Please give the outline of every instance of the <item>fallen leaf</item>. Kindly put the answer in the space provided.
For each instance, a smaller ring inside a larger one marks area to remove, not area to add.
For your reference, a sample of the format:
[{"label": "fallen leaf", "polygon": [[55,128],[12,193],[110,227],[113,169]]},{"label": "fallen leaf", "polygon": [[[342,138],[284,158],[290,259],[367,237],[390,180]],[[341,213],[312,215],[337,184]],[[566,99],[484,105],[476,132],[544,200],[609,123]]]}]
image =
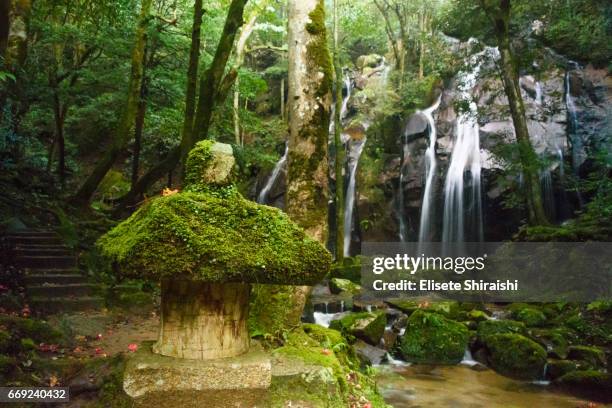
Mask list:
[{"label": "fallen leaf", "polygon": [[131,352],[136,352],[138,349],[138,345],[134,343],[130,343],[128,346],[128,350]]}]

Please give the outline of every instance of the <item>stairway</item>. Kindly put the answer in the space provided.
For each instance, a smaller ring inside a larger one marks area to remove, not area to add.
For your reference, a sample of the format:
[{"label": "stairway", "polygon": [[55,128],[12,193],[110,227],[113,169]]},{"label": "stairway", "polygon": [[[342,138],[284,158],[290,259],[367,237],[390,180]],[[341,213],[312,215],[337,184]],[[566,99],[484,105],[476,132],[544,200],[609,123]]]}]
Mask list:
[{"label": "stairway", "polygon": [[6,237],[12,251],[14,264],[25,271],[25,283],[31,309],[36,313],[46,315],[64,312],[73,312],[101,308],[104,304],[103,299],[95,294],[98,286],[88,282],[87,278],[81,274],[77,267],[77,258],[70,248],[66,246],[55,232],[50,230],[43,230],[30,229],[12,233]]}]

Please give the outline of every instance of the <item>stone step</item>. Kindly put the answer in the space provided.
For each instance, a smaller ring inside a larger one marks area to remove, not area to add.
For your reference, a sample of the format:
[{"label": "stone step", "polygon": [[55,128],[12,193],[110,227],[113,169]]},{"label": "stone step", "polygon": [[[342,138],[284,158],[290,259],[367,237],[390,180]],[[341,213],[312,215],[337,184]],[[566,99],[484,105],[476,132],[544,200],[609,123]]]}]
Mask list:
[{"label": "stone step", "polygon": [[29,230],[18,231],[11,233],[10,236],[21,237],[57,237],[58,235],[56,232],[47,230],[33,230],[27,229]]},{"label": "stone step", "polygon": [[26,275],[24,278],[26,285],[30,286],[41,285],[47,283],[60,285],[63,284],[83,284],[88,282],[86,277],[76,273],[71,273],[67,274],[61,273],[50,273],[48,274],[34,274]]},{"label": "stone step", "polygon": [[16,259],[17,265],[25,268],[34,269],[66,268],[75,268],[77,264],[75,256],[21,256]]},{"label": "stone step", "polygon": [[63,248],[59,246],[41,246],[37,248],[33,248],[29,247],[20,247],[16,248],[13,252],[17,257],[42,256],[67,256],[71,254],[71,253],[67,248]]},{"label": "stone step", "polygon": [[52,298],[40,297],[30,297],[30,307],[37,312],[46,315],[67,312],[74,312],[95,309],[99,309],[104,306],[104,302],[102,298],[96,297],[56,297]]},{"label": "stone step", "polygon": [[24,268],[26,276],[29,275],[58,275],[56,274],[65,275],[77,275],[81,276],[81,272],[76,268],[72,267],[73,268]]},{"label": "stone step", "polygon": [[24,244],[29,245],[31,244],[36,245],[62,245],[63,243],[61,239],[57,236],[21,236],[9,235],[7,237],[8,241],[16,245],[20,245]]},{"label": "stone step", "polygon": [[46,297],[50,298],[59,297],[85,297],[91,295],[98,286],[93,284],[85,283],[59,284],[48,283],[38,285],[28,286],[27,291],[29,296],[38,297]]}]

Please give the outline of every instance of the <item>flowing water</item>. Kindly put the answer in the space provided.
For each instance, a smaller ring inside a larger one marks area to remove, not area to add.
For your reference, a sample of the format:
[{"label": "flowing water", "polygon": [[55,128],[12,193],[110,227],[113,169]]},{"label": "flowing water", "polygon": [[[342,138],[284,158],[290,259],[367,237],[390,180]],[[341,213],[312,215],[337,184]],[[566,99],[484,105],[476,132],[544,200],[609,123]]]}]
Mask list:
[{"label": "flowing water", "polygon": [[354,225],[354,217],[353,217],[355,201],[356,181],[357,171],[359,159],[366,143],[366,139],[361,140],[356,140],[351,142],[351,147],[349,150],[348,162],[349,172],[349,177],[345,201],[344,224],[344,256],[350,256],[350,248],[352,232]]},{"label": "flowing water", "polygon": [[489,369],[482,371],[472,369],[468,365],[446,366],[408,365],[380,365],[377,384],[386,402],[396,408],[439,407],[466,408],[506,408],[510,407],[565,408],[575,408],[581,406],[586,406],[585,401],[553,391],[552,389],[543,385],[518,381],[504,377]]},{"label": "flowing water", "polygon": [[[455,138],[449,167],[447,173],[444,190],[443,238],[443,242],[465,242],[466,238],[472,241],[483,241],[483,227],[481,181],[481,164],[479,127],[477,119],[478,108],[471,95],[472,90],[475,86],[483,62],[476,62],[472,71],[460,73],[459,90],[461,99],[470,101],[468,111],[460,113],[457,119]],[[493,48],[488,48],[482,52],[494,54]],[[483,56],[476,54],[474,60]]]},{"label": "flowing water", "polygon": [[399,236],[400,242],[406,242],[407,238],[408,230],[407,220],[405,212],[404,183],[404,176],[406,172],[406,169],[409,163],[410,155],[410,146],[408,142],[408,138],[404,130],[402,137],[402,162],[400,168],[398,192],[398,208],[399,230]]},{"label": "flowing water", "polygon": [[437,135],[435,122],[433,118],[433,112],[437,110],[440,104],[442,95],[440,95],[437,100],[432,106],[421,112],[427,120],[429,131],[429,145],[425,154],[425,178],[426,176],[421,212],[419,235],[419,242],[424,242],[431,238],[432,217],[431,217],[434,198],[433,183],[437,166],[436,157],[436,151]]},{"label": "flowing water", "polygon": [[287,161],[288,151],[288,144],[285,145],[285,150],[283,155],[276,164],[264,187],[260,192],[256,201],[260,204],[266,204],[268,199],[269,192],[275,184],[279,176]]},{"label": "flowing water", "polygon": [[541,82],[537,81],[536,81],[535,85],[536,93],[535,101],[537,105],[542,105],[543,103],[543,90]]},{"label": "flowing water", "polygon": [[566,71],[565,78],[565,99],[568,117],[568,135],[571,143],[572,157],[572,162],[574,170],[577,174],[581,163],[583,143],[582,140],[577,132],[578,128],[578,117],[576,105],[573,97],[571,93],[571,71],[577,67],[576,63],[571,62],[570,65],[571,68]]}]

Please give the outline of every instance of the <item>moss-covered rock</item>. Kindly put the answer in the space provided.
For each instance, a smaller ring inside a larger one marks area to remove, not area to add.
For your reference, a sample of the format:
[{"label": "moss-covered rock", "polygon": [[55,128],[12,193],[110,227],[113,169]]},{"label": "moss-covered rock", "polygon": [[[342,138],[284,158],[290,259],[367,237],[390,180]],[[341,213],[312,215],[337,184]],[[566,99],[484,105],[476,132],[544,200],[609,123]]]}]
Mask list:
[{"label": "moss-covered rock", "polygon": [[542,326],[546,321],[546,317],[543,312],[534,308],[524,308],[517,313],[514,317],[516,320],[525,323],[526,326],[531,327],[535,327]]},{"label": "moss-covered rock", "polygon": [[483,321],[478,324],[477,333],[478,338],[482,341],[487,337],[492,335],[512,333],[525,334],[526,330],[524,323],[511,320],[486,320],[488,321]]},{"label": "moss-covered rock", "polygon": [[385,302],[391,307],[399,310],[408,315],[412,314],[415,310],[419,309],[419,303],[415,301],[399,299],[390,299]]},{"label": "moss-covered rock", "polygon": [[384,312],[362,312],[347,315],[337,320],[333,320],[330,324],[330,328],[337,330],[347,336],[361,339],[370,344],[377,345],[382,337],[383,336],[387,320]]},{"label": "moss-covered rock", "polygon": [[567,329],[561,328],[555,328],[553,329],[531,329],[529,332],[529,337],[544,347],[547,351],[549,355],[556,358],[566,359],[569,345],[568,339],[571,335]]},{"label": "moss-covered rock", "polygon": [[[28,346],[30,341],[35,345],[40,343],[55,344],[60,344],[66,341],[64,334],[47,323],[43,321],[31,318],[23,318],[12,316],[0,316],[0,328],[4,328],[0,333],[0,346],[3,350],[0,352],[9,353],[13,353],[21,351],[21,346]],[[30,339],[22,344],[21,339]]]},{"label": "moss-covered rock", "polygon": [[606,364],[606,357],[605,353],[601,348],[593,346],[571,346],[568,350],[568,358],[572,360],[577,360],[582,362],[590,368],[594,369],[605,368]]},{"label": "moss-covered rock", "polygon": [[612,388],[612,375],[608,373],[592,370],[574,371],[566,374],[557,379],[553,384],[573,393],[606,402],[612,401],[612,393],[609,392]]},{"label": "moss-covered rock", "polygon": [[352,294],[358,294],[361,290],[361,286],[356,284],[351,281],[347,279],[336,278],[332,278],[329,282],[329,288],[332,294],[338,294],[342,292],[346,292]]},{"label": "moss-covered rock", "polygon": [[568,360],[548,360],[546,368],[546,378],[550,380],[554,380],[566,374],[577,370],[578,368],[575,362]]},{"label": "moss-covered rock", "polygon": [[489,354],[489,362],[492,368],[504,375],[514,378],[530,380],[542,378],[546,361],[546,351],[537,343],[519,334],[511,333],[497,334],[490,335],[485,338],[485,344]]},{"label": "moss-covered rock", "polygon": [[399,351],[406,361],[436,364],[456,364],[462,360],[469,338],[468,329],[462,324],[448,319],[436,313],[429,313],[419,310],[413,313],[408,319],[405,333],[399,339]]},{"label": "moss-covered rock", "polygon": [[0,354],[8,352],[11,344],[11,335],[7,332],[9,331],[0,329]]},{"label": "moss-covered rock", "polygon": [[472,310],[467,313],[467,317],[470,321],[479,322],[489,320],[489,316],[483,311],[481,310]]}]

